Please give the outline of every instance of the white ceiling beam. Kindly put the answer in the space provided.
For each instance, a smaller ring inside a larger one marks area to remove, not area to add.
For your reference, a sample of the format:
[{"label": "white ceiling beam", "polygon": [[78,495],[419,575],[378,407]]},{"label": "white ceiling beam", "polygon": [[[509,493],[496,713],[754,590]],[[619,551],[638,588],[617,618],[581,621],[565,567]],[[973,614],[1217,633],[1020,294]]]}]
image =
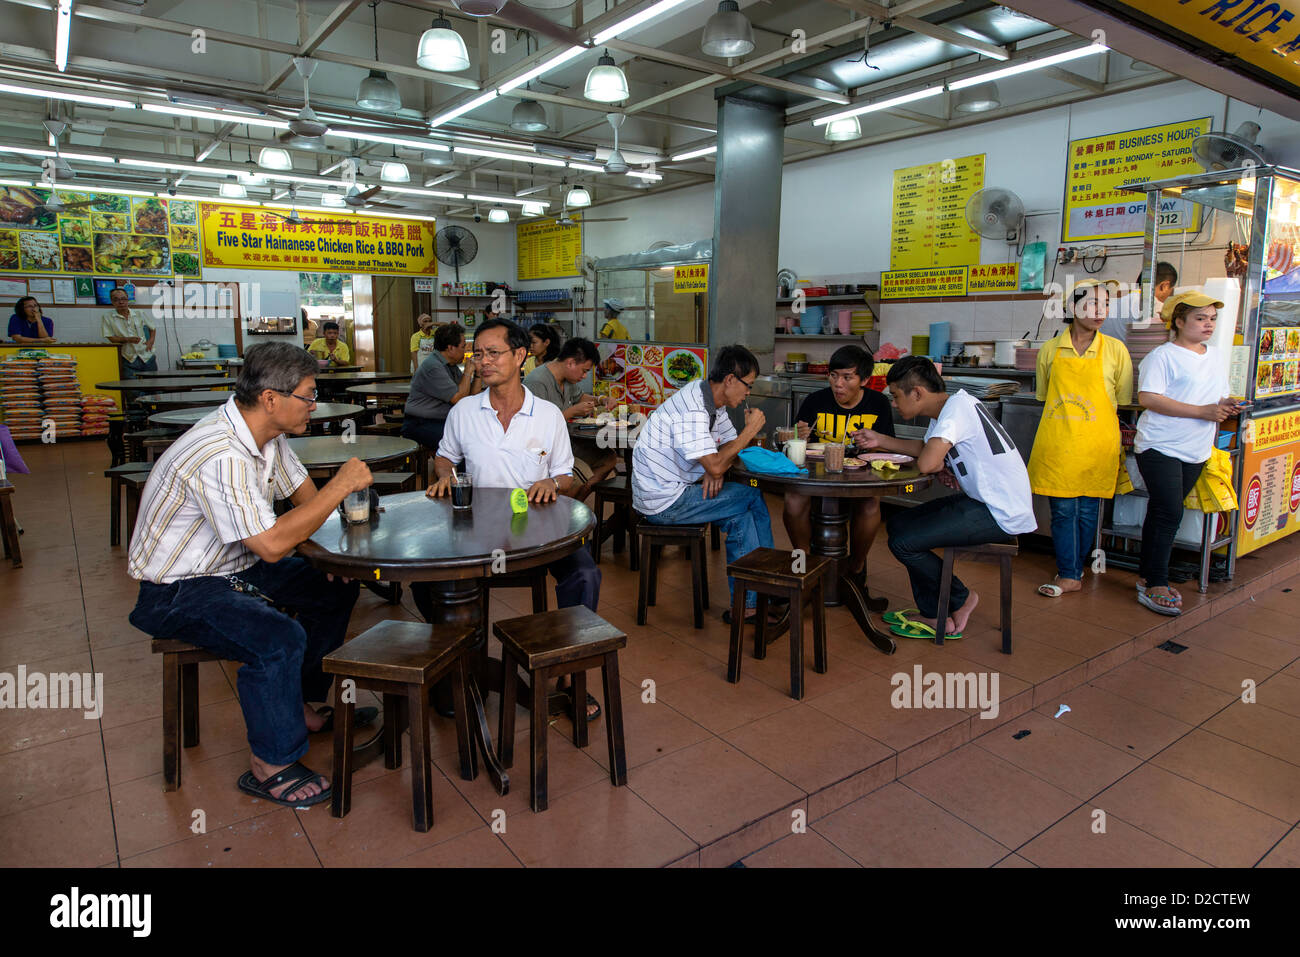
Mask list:
[{"label": "white ceiling beam", "polygon": [[[320,46],[344,23],[353,10],[362,4],[366,0],[342,0],[326,17],[316,29],[295,51],[294,57],[312,57]],[[269,80],[263,86],[263,91],[269,93],[275,90],[294,73],[293,57]]]}]

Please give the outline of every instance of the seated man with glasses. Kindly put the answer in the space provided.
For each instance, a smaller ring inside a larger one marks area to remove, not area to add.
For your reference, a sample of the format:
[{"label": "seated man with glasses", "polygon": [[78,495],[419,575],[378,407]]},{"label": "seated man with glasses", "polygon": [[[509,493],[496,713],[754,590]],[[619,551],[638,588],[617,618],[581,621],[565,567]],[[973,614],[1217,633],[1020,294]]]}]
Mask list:
[{"label": "seated man with glasses", "polygon": [[[315,403],[318,362],[305,350],[289,343],[271,342],[249,348],[232,397],[179,438],[154,465],[142,494],[135,532],[130,543],[128,573],[142,583],[130,623],[153,637],[183,640],[227,659],[244,663],[236,679],[251,752],[250,769],[237,780],[240,791],[284,806],[305,807],[330,799],[327,778],[301,765],[310,732],[332,730],[332,709],[315,710],[309,703],[327,701],[331,679],[321,671],[321,659],[343,643],[359,584],[332,580],[292,551],[314,533],[349,493],[371,486],[370,470],[353,457],[319,491],[285,437],[305,433]],[[358,725],[374,721],[376,709],[357,709]],[[277,518],[273,502],[287,499],[293,507]]]},{"label": "seated man with glasses", "polygon": [[[573,459],[565,418],[557,406],[540,399],[523,386],[519,372],[528,353],[529,334],[508,319],[488,319],[478,327],[474,340],[474,361],[486,389],[478,395],[458,402],[450,408],[434,465],[437,480],[426,492],[432,498],[448,496],[454,466],[469,474],[475,487],[525,489],[530,503],[547,503],[574,490]],[[601,575],[586,547],[546,566],[554,580],[557,608],[581,605],[597,611]],[[412,596],[425,619],[432,620],[432,606],[427,585],[413,584]],[[450,697],[448,684],[444,679],[435,691],[435,709],[446,716]],[[595,699],[588,695],[588,718],[596,717],[601,712]]]},{"label": "seated man with glasses", "polygon": [[[766,423],[763,411],[746,407],[744,430],[738,434],[725,409],[738,407],[747,399],[760,370],[755,356],[743,346],[734,345],[720,349],[708,378],[689,382],[654,411],[640,431],[633,455],[632,479],[634,508],[652,523],[673,525],[719,522],[726,533],[727,562],[734,562],[756,548],[774,546],[770,518],[761,492],[756,488],[723,480],[741,450],[750,445]],[[772,614],[776,628],[769,630],[768,638],[780,634],[790,614],[788,606]],[[745,602],[747,610],[756,608],[757,594],[748,591]],[[730,625],[731,616],[729,608],[722,619]],[[734,597],[734,581],[729,578],[729,587]]]}]

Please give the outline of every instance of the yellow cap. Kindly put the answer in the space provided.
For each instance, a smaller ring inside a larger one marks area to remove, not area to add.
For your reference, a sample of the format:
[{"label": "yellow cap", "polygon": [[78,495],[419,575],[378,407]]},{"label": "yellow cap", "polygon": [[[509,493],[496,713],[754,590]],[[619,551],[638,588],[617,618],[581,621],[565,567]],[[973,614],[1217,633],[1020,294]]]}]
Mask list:
[{"label": "yellow cap", "polygon": [[1176,306],[1184,303],[1193,308],[1212,306],[1218,309],[1224,307],[1224,302],[1216,300],[1207,294],[1197,291],[1189,291],[1169,297],[1163,304],[1160,315],[1167,326],[1172,322],[1173,312]]},{"label": "yellow cap", "polygon": [[1112,279],[1105,280],[1085,279],[1076,283],[1064,292],[1062,297],[1063,305],[1069,306],[1075,300],[1075,295],[1079,290],[1097,286],[1113,287],[1108,291],[1112,294],[1120,288],[1119,281]]}]

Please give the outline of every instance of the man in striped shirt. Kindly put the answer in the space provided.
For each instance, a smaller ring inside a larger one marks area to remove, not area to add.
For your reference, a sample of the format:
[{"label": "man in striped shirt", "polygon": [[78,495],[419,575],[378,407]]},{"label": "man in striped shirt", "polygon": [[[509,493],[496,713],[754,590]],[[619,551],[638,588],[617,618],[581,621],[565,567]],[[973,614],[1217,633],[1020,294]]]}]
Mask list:
[{"label": "man in striped shirt", "polygon": [[[723,479],[742,449],[750,445],[766,423],[760,409],[746,408],[744,430],[738,435],[726,411],[745,402],[760,370],[755,356],[743,346],[735,345],[720,349],[708,378],[688,383],[653,412],[638,435],[633,457],[632,477],[634,509],[655,524],[723,523],[729,564],[757,548],[774,546],[770,518],[760,490]],[[770,637],[779,633],[788,616],[788,607],[775,615]],[[754,592],[746,592],[746,607],[753,610],[757,600]],[[729,586],[734,596],[734,581],[729,578]],[[730,610],[722,618],[730,624]]]},{"label": "man in striped shirt", "polygon": [[[250,769],[238,781],[239,790],[285,806],[305,807],[330,798],[329,781],[299,763],[308,748],[308,733],[333,728],[330,709],[318,712],[305,702],[325,702],[331,679],[321,671],[321,658],[342,644],[359,585],[333,580],[291,552],[318,529],[349,493],[371,486],[370,470],[359,459],[351,458],[319,491],[284,436],[305,433],[316,398],[317,361],[302,348],[278,341],[249,348],[232,399],[189,429],[154,465],[142,495],[135,533],[130,544],[128,572],[142,583],[130,623],[154,637],[180,639],[244,665],[238,673],[238,689],[251,751]],[[287,499],[293,507],[277,519],[272,502]],[[374,720],[374,708],[360,720]]]}]

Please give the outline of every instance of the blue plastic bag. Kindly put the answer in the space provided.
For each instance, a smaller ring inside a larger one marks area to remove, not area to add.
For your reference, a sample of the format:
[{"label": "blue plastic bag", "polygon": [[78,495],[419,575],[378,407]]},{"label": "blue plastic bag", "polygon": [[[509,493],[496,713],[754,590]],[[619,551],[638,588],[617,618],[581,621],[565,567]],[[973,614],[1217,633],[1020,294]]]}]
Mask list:
[{"label": "blue plastic bag", "polygon": [[774,451],[755,446],[742,449],[738,455],[744,466],[749,471],[762,474],[791,475],[807,475],[809,470],[795,465],[785,456]]}]

